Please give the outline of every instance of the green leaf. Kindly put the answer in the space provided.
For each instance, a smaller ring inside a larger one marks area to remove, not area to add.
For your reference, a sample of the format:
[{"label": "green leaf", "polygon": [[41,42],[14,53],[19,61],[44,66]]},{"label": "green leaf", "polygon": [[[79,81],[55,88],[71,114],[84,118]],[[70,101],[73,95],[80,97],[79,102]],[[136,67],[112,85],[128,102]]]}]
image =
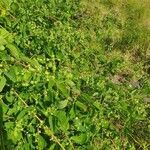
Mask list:
[{"label": "green leaf", "polygon": [[50,146],[48,150],[54,150],[56,145],[55,143],[51,145]]},{"label": "green leaf", "polygon": [[2,44],[0,47],[0,51],[6,50],[5,49],[5,48]]},{"label": "green leaf", "polygon": [[[33,141],[33,137],[29,135],[27,137],[27,141],[30,146],[32,145]],[[34,132],[33,131],[33,133],[34,133]]]},{"label": "green leaf", "polygon": [[28,143],[24,143],[22,147],[22,150],[30,150],[30,144]]},{"label": "green leaf", "polygon": [[79,101],[77,101],[76,104],[76,106],[85,111],[87,110],[87,106],[81,102]]},{"label": "green leaf", "polygon": [[103,109],[103,107],[102,107],[100,102],[96,101],[93,103],[93,107],[94,105],[98,110],[102,111]]},{"label": "green leaf", "polygon": [[52,78],[49,78],[48,89],[50,89],[54,86],[55,82],[56,81]]},{"label": "green leaf", "polygon": [[14,143],[15,143],[21,139],[22,137],[22,132],[16,128],[13,130],[11,130],[11,132],[9,136]]},{"label": "green leaf", "polygon": [[9,71],[4,73],[8,78],[14,82],[16,82],[17,81],[15,69],[14,67],[11,67]]},{"label": "green leaf", "polygon": [[5,126],[7,129],[11,129],[14,128],[15,124],[14,122],[7,122],[6,121]]},{"label": "green leaf", "polygon": [[69,97],[69,91],[64,83],[60,82],[57,82],[56,84],[58,89],[60,90],[65,97]]},{"label": "green leaf", "polygon": [[33,133],[37,130],[33,127],[35,126],[30,125],[29,128],[30,133]]},{"label": "green leaf", "polygon": [[54,116],[49,116],[48,120],[49,124],[50,127],[53,132],[57,131],[56,130],[56,117]]},{"label": "green leaf", "polygon": [[15,97],[11,95],[10,96],[7,92],[6,97],[7,101],[11,103],[14,101]]},{"label": "green leaf", "polygon": [[3,46],[7,44],[7,41],[3,38],[5,37],[0,36],[0,46]]},{"label": "green leaf", "polygon": [[78,144],[82,144],[81,145],[85,143],[86,143],[87,139],[87,135],[83,133],[77,136],[72,136],[71,139],[72,140],[76,143]]},{"label": "green leaf", "polygon": [[31,63],[31,59],[23,55],[20,56],[22,57],[20,57],[22,61],[23,61],[27,63]]},{"label": "green leaf", "polygon": [[39,71],[40,71],[40,65],[36,59],[31,59],[30,64]]},{"label": "green leaf", "polygon": [[68,102],[68,100],[63,100],[65,101],[60,101],[58,104],[58,108],[61,109],[65,108],[67,106]]},{"label": "green leaf", "polygon": [[33,73],[31,72],[25,72],[24,77],[23,75],[23,80],[28,83],[29,83],[33,75]]},{"label": "green leaf", "polygon": [[18,4],[13,2],[10,7],[13,11],[17,11],[19,8]]},{"label": "green leaf", "polygon": [[1,78],[0,76],[0,91],[1,93],[3,89],[6,84],[6,79],[3,75]]},{"label": "green leaf", "polygon": [[8,44],[6,45],[9,50],[10,50],[10,54],[17,59],[21,58],[20,57],[20,53],[19,50],[15,45],[11,44]]},{"label": "green leaf", "polygon": [[71,119],[75,118],[76,114],[75,113],[74,106],[73,106],[70,111],[69,113],[70,115],[70,119]]},{"label": "green leaf", "polygon": [[56,115],[56,117],[57,117],[59,121],[59,125],[62,130],[64,131],[68,130],[69,126],[68,119],[66,115],[66,112],[64,111],[58,111]]},{"label": "green leaf", "polygon": [[21,119],[27,114],[27,110],[25,109],[21,110],[21,111],[18,115],[16,119],[16,120],[20,120]]},{"label": "green leaf", "polygon": [[39,150],[40,149],[44,149],[46,146],[47,145],[45,139],[40,135],[35,136],[37,137],[38,141]]},{"label": "green leaf", "polygon": [[[0,40],[2,40],[2,41],[11,35],[8,31],[3,28],[0,28],[0,36],[1,36]],[[6,40],[5,43],[6,45]]]}]

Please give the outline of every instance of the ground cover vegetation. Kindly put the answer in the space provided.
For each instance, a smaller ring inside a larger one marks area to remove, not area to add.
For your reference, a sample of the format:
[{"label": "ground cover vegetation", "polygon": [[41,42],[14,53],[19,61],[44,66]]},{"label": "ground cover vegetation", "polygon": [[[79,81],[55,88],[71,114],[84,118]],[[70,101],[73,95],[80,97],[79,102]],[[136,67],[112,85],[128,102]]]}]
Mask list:
[{"label": "ground cover vegetation", "polygon": [[149,78],[150,70],[150,38],[150,0],[0,0],[0,150],[57,150],[61,149],[66,150],[146,150],[150,149],[150,91],[150,82]]}]

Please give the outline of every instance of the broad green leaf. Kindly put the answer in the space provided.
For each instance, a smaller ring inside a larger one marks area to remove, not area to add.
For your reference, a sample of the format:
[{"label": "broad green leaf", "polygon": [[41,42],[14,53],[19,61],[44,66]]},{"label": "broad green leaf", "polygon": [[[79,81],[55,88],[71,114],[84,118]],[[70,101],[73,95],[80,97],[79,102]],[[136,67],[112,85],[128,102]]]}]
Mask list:
[{"label": "broad green leaf", "polygon": [[16,113],[16,108],[14,106],[13,108],[9,108],[8,112],[7,113],[8,115],[12,115]]},{"label": "broad green leaf", "polygon": [[10,129],[14,128],[15,124],[14,122],[9,122],[11,121],[5,123],[5,127],[8,129]]},{"label": "broad green leaf", "polygon": [[5,16],[6,14],[6,10],[4,9],[0,9],[1,13],[0,11],[0,16]]},{"label": "broad green leaf", "polygon": [[4,50],[2,51],[0,51],[0,59],[1,61],[5,61],[10,60],[10,56],[6,53],[8,52]]},{"label": "broad green leaf", "polygon": [[57,144],[52,144],[49,148],[48,150],[54,150],[56,145]]},{"label": "broad green leaf", "polygon": [[18,4],[13,2],[10,7],[13,11],[17,11],[19,8]]},{"label": "broad green leaf", "polygon": [[19,65],[14,65],[10,67],[8,71],[4,73],[8,78],[14,82],[18,81],[22,81],[23,80],[21,75],[20,75],[22,72],[23,67]]},{"label": "broad green leaf", "polygon": [[49,125],[52,131],[55,132],[56,128],[56,122],[54,117],[56,116],[49,116],[48,119]]},{"label": "broad green leaf", "polygon": [[71,119],[75,118],[76,114],[75,113],[74,106],[73,106],[70,111],[69,113],[70,115],[70,119]]},{"label": "broad green leaf", "polygon": [[18,115],[16,119],[19,120],[23,118],[27,113],[27,111],[28,110],[25,109],[21,110],[21,111]]},{"label": "broad green leaf", "polygon": [[30,125],[29,128],[28,128],[31,133],[35,133],[36,132],[36,128],[35,130],[34,126]]},{"label": "broad green leaf", "polygon": [[6,50],[5,49],[5,48],[2,44],[0,47],[0,51]]},{"label": "broad green leaf", "polygon": [[64,131],[68,130],[69,126],[68,119],[66,115],[66,112],[62,111],[58,111],[56,115],[56,117],[57,117],[59,121],[59,125],[62,130]]},{"label": "broad green leaf", "polygon": [[76,143],[78,144],[82,144],[81,145],[85,143],[86,143],[87,139],[87,134],[83,133],[79,134],[81,135],[76,136],[72,136],[71,139],[72,140]]},{"label": "broad green leaf", "polygon": [[11,103],[12,102],[14,101],[15,97],[13,95],[9,95],[7,92],[6,97],[7,101]]},{"label": "broad green leaf", "polygon": [[3,76],[1,76],[0,79],[0,91],[1,93],[3,89],[6,84],[6,78]]},{"label": "broad green leaf", "polygon": [[16,128],[13,130],[11,130],[11,134],[10,132],[9,138],[11,138],[11,139],[14,143],[18,143],[16,142],[19,141],[22,137],[22,132]]},{"label": "broad green leaf", "polygon": [[24,143],[22,147],[22,150],[30,150],[30,144],[28,143]]},{"label": "broad green leaf", "polygon": [[41,150],[45,148],[47,144],[45,140],[41,135],[37,135],[36,137],[38,141],[39,150],[40,148]]},{"label": "broad green leaf", "polygon": [[67,83],[71,88],[75,88],[75,83],[73,81],[69,80],[67,80]]},{"label": "broad green leaf", "polygon": [[24,63],[29,63],[31,66],[35,68],[39,71],[41,69],[40,65],[36,59],[31,59],[27,57],[22,54],[20,54],[20,60],[26,62]]},{"label": "broad green leaf", "polygon": [[36,59],[31,59],[30,64],[34,67],[39,71],[41,70],[41,66],[40,65]]},{"label": "broad green leaf", "polygon": [[[10,33],[6,30],[4,28],[0,28],[0,34],[1,38],[0,39],[3,40],[7,38],[9,35],[10,37]],[[5,42],[6,44],[6,41]]]},{"label": "broad green leaf", "polygon": [[4,36],[3,38],[0,34],[0,46],[3,46],[7,44],[7,42],[4,38]]},{"label": "broad green leaf", "polygon": [[[30,146],[30,148],[33,143],[33,136],[29,135],[27,135],[27,142],[28,142]],[[33,133],[34,133],[34,132],[33,131]]]},{"label": "broad green leaf", "polygon": [[20,57],[22,61],[26,62],[27,63],[31,63],[31,59],[23,55],[20,56]]},{"label": "broad green leaf", "polygon": [[67,106],[68,102],[68,100],[63,100],[65,101],[60,101],[58,104],[58,108],[61,109],[65,108]]},{"label": "broad green leaf", "polygon": [[10,51],[10,53],[14,58],[19,59],[20,58],[20,54],[19,50],[15,45],[11,44],[8,44],[6,45],[7,47]]},{"label": "broad green leaf", "polygon": [[29,83],[31,79],[33,75],[33,73],[32,72],[26,71],[23,77],[23,80],[28,83],[28,81]]},{"label": "broad green leaf", "polygon": [[103,107],[102,107],[100,102],[96,101],[93,103],[94,106],[101,111],[103,110]]},{"label": "broad green leaf", "polygon": [[83,103],[79,101],[78,101],[74,104],[76,104],[76,106],[85,111],[87,110],[87,106]]},{"label": "broad green leaf", "polygon": [[8,78],[14,82],[16,82],[17,81],[16,74],[14,67],[11,67],[9,71],[4,73]]},{"label": "broad green leaf", "polygon": [[60,90],[65,97],[69,97],[69,90],[68,90],[66,85],[65,84],[61,82],[57,82],[56,84],[58,89]]},{"label": "broad green leaf", "polygon": [[58,51],[56,56],[58,60],[59,58],[60,60],[64,58],[64,56],[62,52],[60,51]]},{"label": "broad green leaf", "polygon": [[55,84],[55,80],[51,77],[49,79],[48,85],[48,89],[51,89]]}]

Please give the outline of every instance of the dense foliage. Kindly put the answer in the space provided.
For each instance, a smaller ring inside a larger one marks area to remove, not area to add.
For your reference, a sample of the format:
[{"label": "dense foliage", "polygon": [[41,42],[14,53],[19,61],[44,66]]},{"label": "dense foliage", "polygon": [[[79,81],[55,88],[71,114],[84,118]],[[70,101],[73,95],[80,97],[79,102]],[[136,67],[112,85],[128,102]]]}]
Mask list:
[{"label": "dense foliage", "polygon": [[149,10],[150,4],[148,0],[143,1],[141,0],[0,0],[0,149],[3,150],[55,150],[59,149],[70,150],[132,150],[140,149],[147,150],[150,148],[150,108],[150,82],[149,78],[150,70],[149,64],[150,56],[150,44],[149,40],[150,34]]}]

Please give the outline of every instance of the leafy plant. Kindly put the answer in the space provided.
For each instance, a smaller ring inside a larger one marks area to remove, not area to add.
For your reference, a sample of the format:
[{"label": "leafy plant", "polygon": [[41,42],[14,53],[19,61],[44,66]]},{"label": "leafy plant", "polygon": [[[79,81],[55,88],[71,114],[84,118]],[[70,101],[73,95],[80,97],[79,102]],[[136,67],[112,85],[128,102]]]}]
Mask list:
[{"label": "leafy plant", "polygon": [[67,0],[38,0],[34,1],[30,0],[12,0],[7,3],[4,1],[0,1],[0,68],[0,98],[1,102],[0,109],[0,134],[0,149],[11,149],[28,150],[36,149],[40,150],[67,149],[131,149],[149,149],[149,93],[150,89],[149,74],[149,41],[147,37],[150,33],[148,23],[143,22],[143,18],[148,19],[148,9],[149,3],[140,1],[138,4],[133,1],[127,1],[109,0],[105,1],[93,0],[94,1],[84,0],[75,1]]}]

